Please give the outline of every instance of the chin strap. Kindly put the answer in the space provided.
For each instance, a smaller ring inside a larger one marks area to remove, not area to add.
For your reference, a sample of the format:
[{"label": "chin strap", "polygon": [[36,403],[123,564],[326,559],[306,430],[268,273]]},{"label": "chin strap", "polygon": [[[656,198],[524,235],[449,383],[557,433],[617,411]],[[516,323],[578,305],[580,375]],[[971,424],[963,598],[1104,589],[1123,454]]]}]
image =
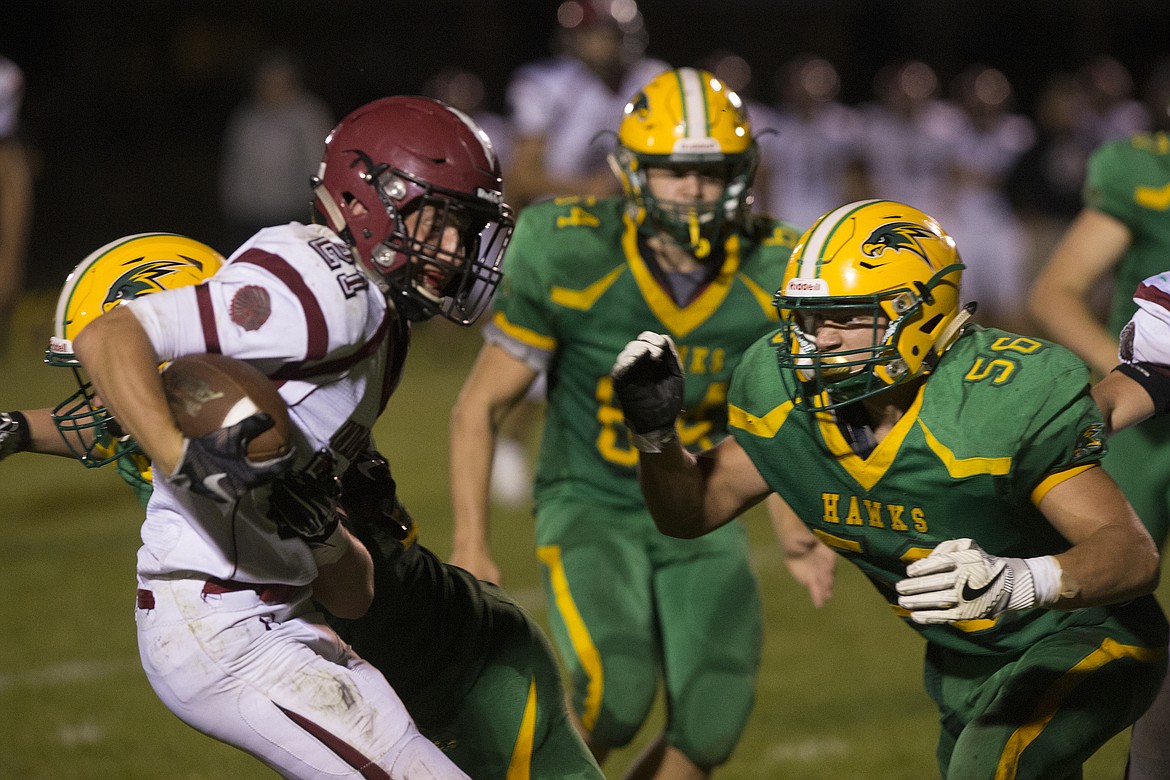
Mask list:
[{"label": "chin strap", "polygon": [[710,241],[700,236],[700,226],[698,214],[692,211],[688,219],[689,241],[696,258],[701,260],[710,255],[711,247]]},{"label": "chin strap", "polygon": [[961,334],[962,329],[976,312],[977,302],[969,302],[961,309],[953,320],[944,328],[935,344],[934,350],[939,357],[949,349]]}]

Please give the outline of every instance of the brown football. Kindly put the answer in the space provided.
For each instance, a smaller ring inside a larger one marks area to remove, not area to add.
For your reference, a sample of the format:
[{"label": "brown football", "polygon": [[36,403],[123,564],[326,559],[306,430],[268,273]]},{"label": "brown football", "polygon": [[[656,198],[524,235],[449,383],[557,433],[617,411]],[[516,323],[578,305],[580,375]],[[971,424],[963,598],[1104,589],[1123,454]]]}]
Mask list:
[{"label": "brown football", "polygon": [[164,368],[162,378],[169,405],[183,434],[188,437],[198,437],[235,424],[258,411],[266,412],[273,418],[275,425],[248,443],[247,454],[249,460],[260,462],[287,453],[291,445],[291,427],[287,406],[270,379],[249,363],[220,354],[194,354],[178,358]]}]

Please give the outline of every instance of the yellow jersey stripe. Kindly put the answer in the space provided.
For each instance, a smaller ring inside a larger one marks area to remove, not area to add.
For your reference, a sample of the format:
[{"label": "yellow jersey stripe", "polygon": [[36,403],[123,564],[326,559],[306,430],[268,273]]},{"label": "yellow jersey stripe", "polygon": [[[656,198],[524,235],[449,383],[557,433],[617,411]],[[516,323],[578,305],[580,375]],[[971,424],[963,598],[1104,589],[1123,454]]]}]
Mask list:
[{"label": "yellow jersey stripe", "polygon": [[575,290],[568,288],[553,286],[550,291],[550,301],[557,305],[582,311],[588,311],[626,269],[624,265],[616,268],[605,276],[582,290]]},{"label": "yellow jersey stripe", "polygon": [[542,350],[551,352],[555,350],[557,345],[556,338],[545,336],[527,328],[511,323],[502,312],[497,312],[493,317],[493,324],[510,337],[522,343]]},{"label": "yellow jersey stripe", "polygon": [[1048,476],[1039,483],[1033,490],[1030,496],[1031,502],[1037,507],[1050,490],[1067,480],[1088,470],[1100,466],[1096,463],[1074,467]]},{"label": "yellow jersey stripe", "polygon": [[923,432],[927,444],[944,465],[952,478],[960,479],[980,475],[1004,476],[1011,472],[1012,462],[1012,457],[999,457],[991,458],[981,457],[959,458],[948,448],[936,438],[923,421],[919,420],[918,424]]},{"label": "yellow jersey stripe", "polygon": [[755,436],[763,438],[771,438],[775,436],[793,408],[793,401],[788,401],[766,413],[763,417],[758,417],[733,404],[728,403],[728,426],[741,429]]},{"label": "yellow jersey stripe", "polygon": [[739,237],[733,233],[724,244],[725,256],[724,263],[715,277],[696,298],[684,307],[679,307],[653,275],[640,253],[637,242],[638,234],[637,224],[629,213],[624,216],[626,226],[622,242],[628,266],[643,297],[651,311],[676,338],[683,338],[707,321],[725,300],[732,289],[732,284],[738,273],[740,244]]},{"label": "yellow jersey stripe", "polygon": [[817,421],[823,438],[836,460],[857,483],[867,490],[871,490],[890,468],[904,440],[917,420],[923,400],[923,387],[919,388],[914,401],[903,416],[875,448],[868,458],[863,459],[855,453],[837,426],[834,415],[827,412],[817,412]]},{"label": "yellow jersey stripe", "polygon": [[860,553],[862,550],[861,544],[857,541],[844,539],[833,535],[818,529],[811,529],[814,535],[823,543],[830,548],[847,552]]}]

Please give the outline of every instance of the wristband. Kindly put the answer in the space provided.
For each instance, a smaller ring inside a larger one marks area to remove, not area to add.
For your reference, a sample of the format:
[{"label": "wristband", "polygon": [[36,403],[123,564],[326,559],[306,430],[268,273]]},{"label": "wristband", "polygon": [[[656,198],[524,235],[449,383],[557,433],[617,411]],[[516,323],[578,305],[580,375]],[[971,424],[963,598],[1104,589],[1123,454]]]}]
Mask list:
[{"label": "wristband", "polygon": [[1119,364],[1114,370],[1127,376],[1139,384],[1149,395],[1154,404],[1154,415],[1164,414],[1170,407],[1170,376],[1166,372],[1165,368],[1146,362],[1133,362]]},{"label": "wristband", "polygon": [[351,537],[340,522],[336,522],[333,532],[324,540],[311,545],[312,554],[318,567],[335,563],[342,558],[351,545]]},{"label": "wristband", "polygon": [[672,426],[668,429],[656,430],[640,434],[630,429],[629,434],[631,442],[640,452],[649,453],[663,453],[664,446],[678,439],[676,426]]},{"label": "wristband", "polygon": [[0,413],[0,459],[19,452],[27,450],[31,442],[31,433],[26,416],[18,411]]},{"label": "wristband", "polygon": [[1062,568],[1053,556],[1043,556],[1025,559],[1024,562],[1031,573],[1035,597],[1035,606],[1042,607],[1050,607],[1058,601],[1061,595]]}]

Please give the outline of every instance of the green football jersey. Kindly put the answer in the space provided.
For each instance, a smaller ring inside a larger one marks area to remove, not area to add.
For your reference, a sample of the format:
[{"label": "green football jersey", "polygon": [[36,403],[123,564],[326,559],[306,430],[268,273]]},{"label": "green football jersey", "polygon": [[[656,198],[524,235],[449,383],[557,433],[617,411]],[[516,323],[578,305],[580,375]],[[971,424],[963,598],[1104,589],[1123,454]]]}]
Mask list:
[{"label": "green football jersey", "polygon": [[504,278],[494,301],[495,312],[488,336],[517,354],[537,352],[548,365],[548,405],[535,483],[535,496],[571,496],[611,506],[635,508],[645,505],[636,478],[637,452],[632,446],[613,392],[610,371],[619,352],[643,330],[669,334],[675,340],[686,377],[681,439],[691,449],[710,447],[726,434],[726,390],[733,370],[749,344],[775,328],[777,313],[771,302],[798,234],[793,226],[758,218],[751,237],[733,234],[713,250],[712,262],[720,262],[718,273],[684,307],[676,304],[646,259],[639,240],[638,215],[629,213],[623,198],[604,199],[566,199],[529,206],[521,214],[505,263]]},{"label": "green football jersey", "polygon": [[[829,411],[811,414],[793,409],[795,378],[779,369],[772,337],[761,339],[744,357],[729,392],[730,429],[771,488],[784,498],[820,539],[859,566],[902,617],[908,613],[896,605],[895,583],[904,578],[906,566],[949,538],[972,538],[989,554],[1022,558],[1059,553],[1070,546],[1036,507],[1054,485],[1095,466],[1104,453],[1102,418],[1089,394],[1087,366],[1065,349],[1052,343],[992,329],[972,328],[954,344],[922,387],[908,411],[866,459],[854,453]],[[943,626],[910,625],[935,643],[964,653],[1018,653],[1035,640],[1069,624],[1098,624],[1109,617],[1106,608],[1063,612],[1035,609]]]},{"label": "green football jersey", "polygon": [[1137,309],[1132,297],[1140,282],[1151,275],[1164,271],[1170,264],[1170,134],[1162,133],[1142,134],[1104,144],[1090,157],[1083,197],[1086,206],[1106,213],[1124,223],[1133,234],[1131,245],[1117,265],[1108,328],[1111,333],[1118,333]]}]

